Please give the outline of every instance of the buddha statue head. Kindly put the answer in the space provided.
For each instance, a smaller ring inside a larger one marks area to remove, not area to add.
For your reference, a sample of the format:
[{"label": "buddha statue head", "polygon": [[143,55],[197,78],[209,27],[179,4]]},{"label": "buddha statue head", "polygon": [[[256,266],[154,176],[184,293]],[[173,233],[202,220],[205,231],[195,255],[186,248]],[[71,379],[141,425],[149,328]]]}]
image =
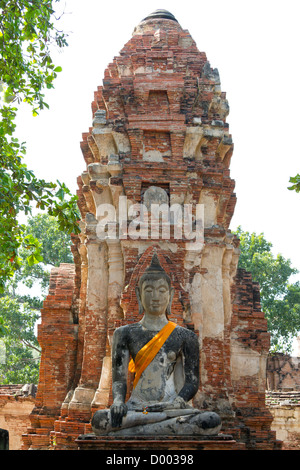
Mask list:
[{"label": "buddha statue head", "polygon": [[167,319],[171,312],[171,305],[174,292],[174,289],[171,284],[171,279],[159,263],[158,255],[154,252],[151,263],[142,275],[139,280],[138,286],[136,288],[136,293],[139,305],[139,314],[147,313],[156,316],[165,314]]}]

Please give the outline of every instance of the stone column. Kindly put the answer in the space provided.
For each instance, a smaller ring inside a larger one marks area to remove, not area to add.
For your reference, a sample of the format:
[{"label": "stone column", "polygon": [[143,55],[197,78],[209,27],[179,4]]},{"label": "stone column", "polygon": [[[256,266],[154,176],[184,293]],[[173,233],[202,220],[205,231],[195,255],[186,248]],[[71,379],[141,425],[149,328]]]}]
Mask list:
[{"label": "stone column", "polygon": [[235,258],[235,251],[233,246],[228,238],[226,245],[222,261],[223,292],[224,318],[224,329],[223,352],[224,374],[224,397],[220,398],[218,404],[223,423],[233,419],[234,415],[232,408],[232,395],[231,372],[231,320],[232,314],[231,291],[231,286],[234,273],[236,269],[235,263],[239,260]]},{"label": "stone column", "polygon": [[222,262],[224,251],[224,244],[218,241],[215,243],[211,242],[206,244],[203,252],[201,268],[203,273],[201,279],[202,316],[203,314],[202,345],[200,356],[201,375],[200,382],[200,406],[207,406],[215,409],[220,398],[224,398],[225,381],[224,374],[224,308],[223,287]]},{"label": "stone column", "polygon": [[123,311],[120,305],[120,300],[123,289],[124,279],[124,268],[123,257],[119,239],[114,240],[107,240],[108,252],[108,270],[109,274],[108,283],[108,307],[107,330],[106,352],[103,361],[102,370],[99,384],[92,403],[92,410],[94,411],[101,408],[106,408],[110,406],[111,392],[111,346],[112,336],[115,329],[115,321],[123,318]]},{"label": "stone column", "polygon": [[85,317],[85,326],[83,356],[82,371],[79,384],[74,393],[71,401],[69,405],[69,410],[74,414],[78,414],[83,417],[89,417],[91,412],[91,404],[98,385],[106,349],[107,328],[108,294],[108,253],[106,241],[98,239],[96,234],[97,220],[92,214],[87,214],[86,220],[87,224],[86,230],[88,237],[87,244],[88,272],[86,302]]}]

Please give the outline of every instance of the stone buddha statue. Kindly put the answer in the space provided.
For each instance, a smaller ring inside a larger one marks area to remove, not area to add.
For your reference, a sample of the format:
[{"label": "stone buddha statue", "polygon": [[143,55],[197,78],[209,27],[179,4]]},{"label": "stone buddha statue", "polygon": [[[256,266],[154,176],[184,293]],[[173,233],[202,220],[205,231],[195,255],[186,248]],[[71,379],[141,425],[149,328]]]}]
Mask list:
[{"label": "stone buddha statue", "polygon": [[[112,383],[113,403],[110,409],[96,411],[92,419],[92,430],[97,435],[133,436],[144,435],[217,435],[221,427],[220,416],[213,412],[201,412],[189,403],[198,390],[199,380],[199,342],[195,333],[168,320],[174,290],[169,277],[160,265],[157,255],[154,254],[151,264],[142,276],[136,289],[140,312],[143,316],[139,322],[120,327],[115,330],[112,343]],[[128,370],[135,373],[133,389],[129,400],[125,403]]]}]

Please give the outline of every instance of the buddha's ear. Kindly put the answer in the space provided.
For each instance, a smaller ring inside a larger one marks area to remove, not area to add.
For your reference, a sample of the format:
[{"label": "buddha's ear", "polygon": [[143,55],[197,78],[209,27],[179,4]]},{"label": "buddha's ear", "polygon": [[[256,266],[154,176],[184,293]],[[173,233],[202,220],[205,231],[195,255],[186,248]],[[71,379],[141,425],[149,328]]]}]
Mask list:
[{"label": "buddha's ear", "polygon": [[169,303],[167,307],[167,314],[168,316],[171,315],[171,307],[174,295],[175,290],[174,289],[172,286],[170,289],[170,298]]},{"label": "buddha's ear", "polygon": [[138,302],[139,311],[139,315],[142,315],[144,311],[144,310],[141,300],[140,291],[138,286],[136,286],[135,290]]}]

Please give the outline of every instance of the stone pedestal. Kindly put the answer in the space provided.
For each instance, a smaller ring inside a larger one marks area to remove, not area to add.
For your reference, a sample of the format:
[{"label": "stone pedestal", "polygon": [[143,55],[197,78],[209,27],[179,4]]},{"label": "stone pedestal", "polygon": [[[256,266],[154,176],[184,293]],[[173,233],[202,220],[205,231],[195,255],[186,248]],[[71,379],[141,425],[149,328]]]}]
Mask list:
[{"label": "stone pedestal", "polygon": [[93,434],[80,435],[76,441],[79,450],[91,450],[114,451],[132,450],[151,451],[161,451],[212,450],[243,450],[243,445],[237,443],[231,435],[220,434],[216,436],[147,436],[131,437],[97,436]]}]

